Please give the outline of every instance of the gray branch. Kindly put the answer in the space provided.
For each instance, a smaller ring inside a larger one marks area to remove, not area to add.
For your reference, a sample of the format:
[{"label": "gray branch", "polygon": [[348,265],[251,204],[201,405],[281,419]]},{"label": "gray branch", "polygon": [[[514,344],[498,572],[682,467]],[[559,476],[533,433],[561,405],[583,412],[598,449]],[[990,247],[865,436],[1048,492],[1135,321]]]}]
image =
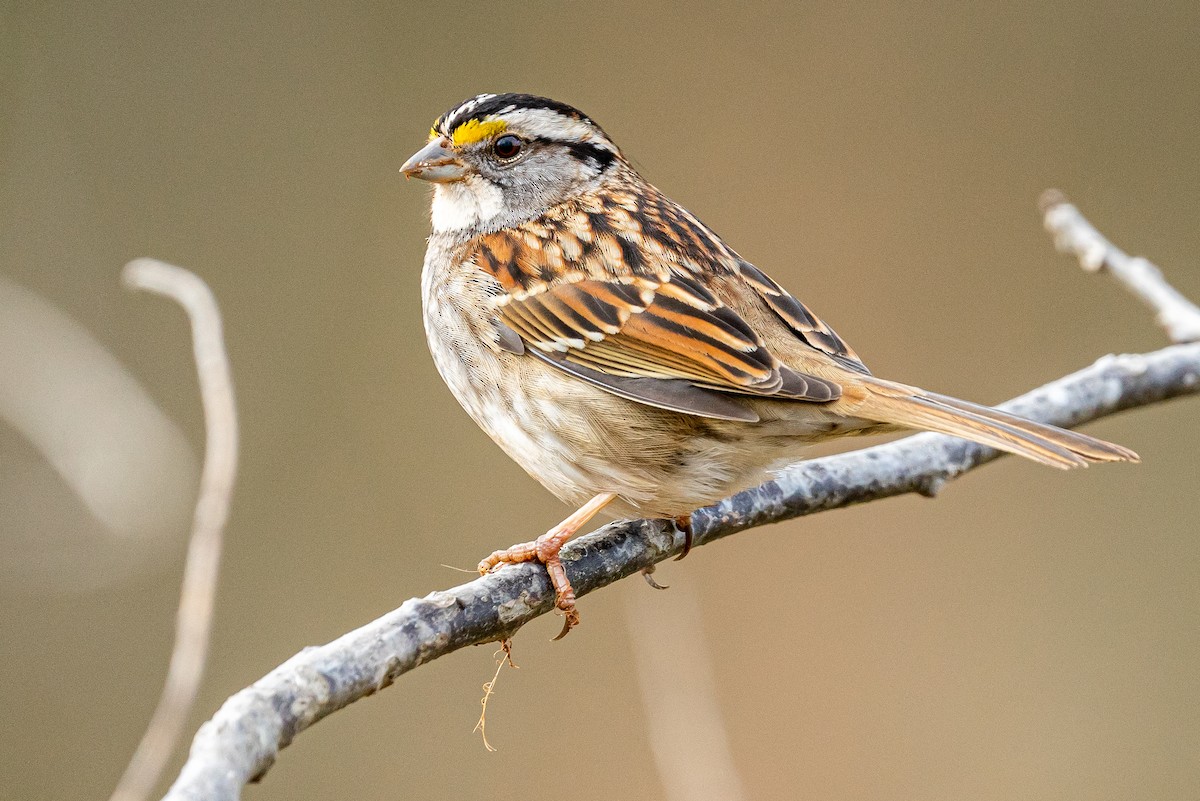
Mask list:
[{"label": "gray branch", "polygon": [[1058,250],[1076,257],[1084,269],[1090,272],[1107,271],[1156,314],[1156,320],[1174,343],[1200,341],[1200,309],[1168,283],[1158,267],[1143,257],[1131,257],[1106,239],[1060,191],[1051,189],[1044,193],[1041,199],[1045,227],[1052,235]]},{"label": "gray branch", "polygon": [[[247,688],[232,696],[196,735],[188,761],[166,798],[217,801],[238,799],[242,785],[261,777],[295,736],[325,716],[388,686],[407,671],[461,648],[511,636],[524,624],[554,608],[554,594],[543,568],[524,563],[443,591],[406,601],[398,609],[323,646],[307,648]],[[753,527],[907,493],[934,495],[945,483],[1000,456],[999,452],[964,440],[933,434],[920,434],[893,443],[801,463],[775,479],[693,514],[694,547]],[[1200,344],[1178,344],[1148,354],[1105,357],[1092,366],[1003,404],[1002,408],[1044,423],[1073,426],[1124,410],[1200,392]],[[576,593],[585,595],[677,554],[683,546],[683,535],[659,520],[615,522],[570,544],[562,554]]]}]

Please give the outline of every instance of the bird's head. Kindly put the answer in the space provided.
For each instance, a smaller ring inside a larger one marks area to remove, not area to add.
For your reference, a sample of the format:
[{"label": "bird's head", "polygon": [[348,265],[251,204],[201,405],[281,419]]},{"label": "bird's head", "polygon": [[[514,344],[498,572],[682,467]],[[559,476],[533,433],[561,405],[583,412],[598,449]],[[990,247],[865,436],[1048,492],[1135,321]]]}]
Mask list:
[{"label": "bird's head", "polygon": [[451,108],[433,124],[427,144],[402,165],[402,174],[434,183],[433,229],[471,234],[511,226],[539,216],[549,209],[599,184],[615,165],[624,164],[620,151],[597,124],[573,107],[545,98],[521,94],[481,94]]}]

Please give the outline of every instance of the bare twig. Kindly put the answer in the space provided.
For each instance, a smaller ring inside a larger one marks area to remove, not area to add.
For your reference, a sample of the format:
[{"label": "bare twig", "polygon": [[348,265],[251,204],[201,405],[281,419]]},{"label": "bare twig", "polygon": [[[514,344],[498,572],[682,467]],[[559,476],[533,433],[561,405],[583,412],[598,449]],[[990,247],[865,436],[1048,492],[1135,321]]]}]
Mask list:
[{"label": "bare twig", "polygon": [[[243,785],[264,775],[278,754],[299,733],[332,712],[385,687],[409,670],[467,645],[500,640],[554,607],[554,593],[544,569],[532,564],[511,566],[457,587],[404,602],[398,609],[323,646],[305,649],[249,687],[233,695],[197,733],[188,760],[166,798],[223,801],[238,799]],[[1001,455],[996,451],[964,440],[932,434],[920,434],[896,442],[799,464],[774,480],[698,511],[692,516],[694,548],[755,526],[907,493],[933,494],[952,479]],[[1072,426],[1124,410],[1200,392],[1200,344],[1180,344],[1147,354],[1106,357],[1088,367],[1000,407],[1043,423]],[[643,520],[613,523],[570,544],[562,554],[576,592],[581,596],[666,559],[682,550],[684,535],[669,523]]]},{"label": "bare twig", "polygon": [[176,637],[162,694],[145,734],[111,797],[111,801],[141,801],[149,796],[178,740],[196,696],[207,655],[224,527],[228,516],[237,467],[237,423],[230,370],[224,344],[219,311],[211,291],[201,279],[189,271],[145,257],[128,263],[122,277],[128,286],[164,295],[178,302],[189,316],[206,428],[205,456],[176,619]]},{"label": "bare twig", "polygon": [[1044,193],[1040,201],[1046,229],[1052,234],[1058,250],[1076,257],[1084,269],[1091,272],[1106,270],[1155,313],[1157,322],[1163,327],[1171,341],[1178,343],[1200,341],[1200,308],[1167,283],[1160,269],[1144,257],[1131,257],[1106,239],[1059,190],[1051,189]]}]

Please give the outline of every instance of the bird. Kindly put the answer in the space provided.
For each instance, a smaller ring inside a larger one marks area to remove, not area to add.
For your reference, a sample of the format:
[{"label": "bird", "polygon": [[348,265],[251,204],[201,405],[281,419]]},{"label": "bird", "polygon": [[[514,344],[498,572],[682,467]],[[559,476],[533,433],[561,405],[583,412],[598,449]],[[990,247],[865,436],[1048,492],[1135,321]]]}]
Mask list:
[{"label": "bird", "polygon": [[808,445],[838,437],[911,429],[945,433],[1063,470],[1097,462],[1139,461],[1137,454],[1119,445],[873,375],[856,352],[809,307],[744,258],[699,219],[647,181],[599,125],[571,105],[531,94],[487,92],[463,101],[436,118],[425,144],[401,166],[402,175],[432,183],[431,228],[421,276],[424,329],[437,371],[470,417],[535,480],[577,511],[536,539],[496,551],[478,564],[482,574],[516,562],[538,561],[546,566],[564,622],[561,638],[579,622],[575,596],[559,551],[595,514],[672,520],[690,538],[690,512],[765,480],[775,470],[801,459]]}]

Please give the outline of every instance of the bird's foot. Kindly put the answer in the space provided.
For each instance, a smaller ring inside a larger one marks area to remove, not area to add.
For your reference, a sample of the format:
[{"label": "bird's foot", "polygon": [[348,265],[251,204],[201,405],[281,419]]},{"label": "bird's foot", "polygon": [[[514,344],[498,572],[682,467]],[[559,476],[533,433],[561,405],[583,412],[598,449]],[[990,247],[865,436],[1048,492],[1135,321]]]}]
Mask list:
[{"label": "bird's foot", "polygon": [[569,517],[533,541],[517,544],[503,550],[496,551],[480,562],[478,568],[481,574],[485,575],[507,564],[515,564],[532,561],[539,561],[545,566],[556,595],[555,606],[565,615],[563,630],[554,639],[560,639],[579,623],[575,593],[559,555],[562,548],[592,517],[616,497],[616,493],[603,493],[596,496]]}]

